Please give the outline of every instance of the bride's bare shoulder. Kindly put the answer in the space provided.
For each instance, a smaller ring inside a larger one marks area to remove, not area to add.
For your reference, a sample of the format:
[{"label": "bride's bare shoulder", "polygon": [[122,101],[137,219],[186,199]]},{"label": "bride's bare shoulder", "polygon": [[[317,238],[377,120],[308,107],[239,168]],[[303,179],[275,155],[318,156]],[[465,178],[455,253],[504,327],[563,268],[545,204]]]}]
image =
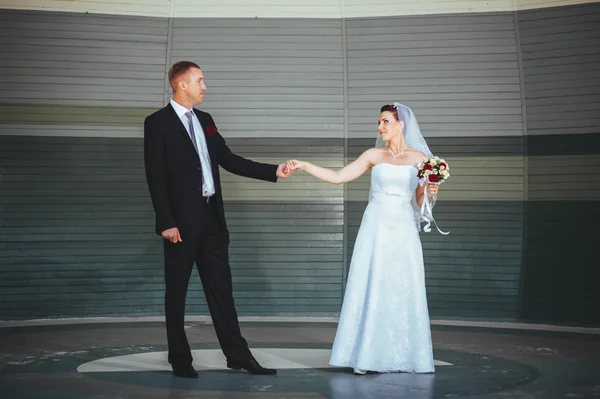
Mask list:
[{"label": "bride's bare shoulder", "polygon": [[384,153],[384,149],[380,148],[372,148],[365,150],[362,155],[363,156],[371,158],[376,157],[381,157]]},{"label": "bride's bare shoulder", "polygon": [[383,149],[379,148],[371,148],[366,150],[361,154],[360,158],[368,162],[371,166],[376,164],[379,163],[384,154]]},{"label": "bride's bare shoulder", "polygon": [[414,158],[419,160],[420,161],[427,157],[426,156],[424,153],[408,147],[406,151],[411,158]]},{"label": "bride's bare shoulder", "polygon": [[414,155],[417,156],[425,156],[425,154],[419,151],[409,147],[404,151],[408,154]]},{"label": "bride's bare shoulder", "polygon": [[367,150],[366,149],[365,154],[369,154],[367,155],[374,160],[378,160],[382,158],[385,154],[387,150],[384,148],[371,148]]}]

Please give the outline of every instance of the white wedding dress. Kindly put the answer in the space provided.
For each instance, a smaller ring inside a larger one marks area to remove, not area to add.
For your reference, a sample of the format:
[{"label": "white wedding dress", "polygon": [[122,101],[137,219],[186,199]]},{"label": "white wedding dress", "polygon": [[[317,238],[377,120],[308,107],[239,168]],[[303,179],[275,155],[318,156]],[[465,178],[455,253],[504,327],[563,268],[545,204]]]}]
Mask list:
[{"label": "white wedding dress", "polygon": [[374,166],[371,173],[371,199],[364,213],[354,249],[338,327],[330,360],[330,365],[380,372],[403,372],[426,373],[434,372],[434,363],[424,277],[424,267],[422,249],[414,209],[412,204],[418,184],[417,171],[413,166],[381,163]]}]

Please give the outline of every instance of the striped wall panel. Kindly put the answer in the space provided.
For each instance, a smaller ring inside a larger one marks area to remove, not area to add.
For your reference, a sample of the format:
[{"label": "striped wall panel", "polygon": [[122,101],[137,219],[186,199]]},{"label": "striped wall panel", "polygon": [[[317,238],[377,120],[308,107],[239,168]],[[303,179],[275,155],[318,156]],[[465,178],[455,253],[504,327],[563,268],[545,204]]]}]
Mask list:
[{"label": "striped wall panel", "polygon": [[525,244],[523,258],[522,309],[519,315],[525,319],[533,320],[587,323],[598,323],[598,313],[589,311],[589,304],[600,302],[600,294],[594,284],[600,278],[595,250],[598,241],[593,231],[600,223],[600,180],[595,172],[600,166],[600,133],[592,134],[536,135],[527,137],[528,159],[528,200],[526,207]]},{"label": "striped wall panel", "polygon": [[[592,296],[580,280],[595,281],[589,269],[581,266],[594,260],[569,231],[579,230],[587,208],[591,223],[595,224],[598,179],[582,177],[581,169],[597,169],[598,130],[593,109],[598,103],[593,46],[597,5],[521,13],[502,13],[360,19],[223,19],[158,18],[9,11],[0,12],[3,32],[0,51],[0,157],[0,319],[94,315],[163,314],[161,240],[153,234],[153,216],[141,164],[141,121],[170,97],[164,77],[167,65],[181,58],[196,60],[205,72],[208,88],[205,110],[210,111],[234,152],[264,162],[280,162],[291,156],[338,169],[373,145],[380,106],[398,100],[413,107],[433,151],[450,161],[454,176],[444,187],[435,213],[442,227],[452,230],[450,237],[422,233],[431,317],[514,319],[520,317],[536,320],[551,318],[555,307],[565,322],[583,320],[572,308]],[[368,175],[344,187],[324,184],[303,173],[275,184],[252,181],[223,172],[225,205],[232,240],[231,257],[238,310],[245,315],[335,315],[339,310],[347,266],[368,193]],[[190,314],[207,312],[198,279],[194,275],[188,303]],[[560,251],[562,242],[577,249],[577,269],[571,265],[568,251]],[[557,76],[571,83],[568,87],[556,86]],[[555,35],[551,44],[535,31]],[[576,117],[570,120],[559,110],[564,108]],[[564,296],[550,295],[566,285]],[[576,206],[574,223],[568,205]],[[524,48],[520,69],[519,44]],[[577,41],[581,46],[559,47]]]},{"label": "striped wall panel", "polygon": [[513,15],[500,13],[491,15],[432,17],[412,18],[408,17],[346,20],[348,64],[349,136],[353,138],[371,137],[375,135],[379,108],[386,103],[397,101],[410,106],[416,114],[425,137],[438,136],[519,136],[523,134],[519,71]]},{"label": "striped wall panel", "polygon": [[[120,106],[127,107],[157,107],[163,104],[165,61],[168,21],[164,19],[152,19],[111,16],[64,14],[53,15],[3,11],[0,15],[0,66],[3,72],[0,78],[0,103],[19,104]],[[87,115],[73,115],[72,120],[86,119]]]},{"label": "striped wall panel", "polygon": [[[3,135],[0,139],[0,169],[2,177],[0,185],[0,319],[131,314],[162,314],[163,298],[162,246],[160,238],[153,234],[153,213],[144,177],[141,139],[12,137]],[[225,174],[223,181],[226,212],[231,238],[230,257],[234,278],[235,294],[240,314],[265,315],[332,315],[340,310],[343,273],[343,192],[335,186],[320,184],[301,178],[294,183],[284,182],[265,187],[246,178],[242,186]],[[256,146],[246,146],[247,139],[230,140],[231,148],[240,155],[256,160],[259,146],[262,155],[272,152],[289,158],[292,148],[300,154],[310,154],[312,148],[328,149],[328,162],[337,169],[342,163],[343,141],[338,139],[325,139],[302,143],[295,139],[257,140]],[[198,277],[193,275],[189,304],[190,312],[207,313]],[[294,193],[323,192],[312,198]],[[263,195],[251,195],[253,189]]]},{"label": "striped wall panel", "polygon": [[598,314],[589,311],[589,304],[600,302],[600,297],[594,283],[600,276],[594,251],[597,245],[593,230],[600,222],[600,179],[595,171],[600,167],[600,4],[518,12],[518,27],[522,49],[525,97],[527,116],[527,143],[528,163],[527,172],[526,243],[523,260],[523,301],[520,316],[525,319],[542,320],[558,320],[564,322],[599,323]]},{"label": "striped wall panel", "polygon": [[208,89],[205,109],[214,116],[219,127],[225,134],[231,132],[240,137],[343,137],[343,90],[344,82],[342,50],[342,29],[340,20],[237,20],[225,19],[203,20],[202,25],[193,19],[176,19],[174,23],[170,61],[188,59],[199,63],[203,69]]},{"label": "striped wall panel", "polygon": [[[426,280],[430,311],[432,317],[484,317],[507,318],[515,317],[518,309],[523,217],[524,157],[521,91],[514,19],[511,13],[473,16],[431,16],[415,18],[406,17],[348,20],[346,24],[348,56],[349,158],[353,159],[374,145],[379,108],[384,104],[398,101],[412,107],[433,152],[450,162],[453,176],[442,188],[441,199],[435,211],[442,228],[451,230],[451,236],[443,237],[436,233],[421,233],[426,263]],[[368,195],[369,176],[364,176],[348,185],[348,252],[350,256]]]},{"label": "striped wall panel", "polygon": [[522,50],[525,91],[527,111],[527,135],[573,134],[600,133],[600,3],[574,7],[522,12],[518,13],[518,25]]},{"label": "striped wall panel", "polygon": [[597,288],[597,282],[600,278],[600,273],[598,269],[596,228],[600,223],[600,201],[578,200],[532,201],[527,203],[526,212],[527,228],[525,232],[526,242],[523,259],[522,286],[523,298],[519,317],[526,320],[597,325],[600,320],[594,304],[600,303],[600,292]]},{"label": "striped wall panel", "polygon": [[[528,186],[528,196],[531,201],[598,201],[600,197],[600,176],[594,172],[600,168],[600,157],[598,152],[569,156],[563,155],[529,157],[528,168],[529,181]],[[600,140],[599,135],[595,135],[596,142]]]},{"label": "striped wall panel", "polygon": [[[3,314],[1,318],[114,314],[159,314],[162,298],[162,267],[160,239],[153,234],[153,215],[144,181],[139,139],[2,137],[0,169],[3,173],[0,226]],[[347,254],[351,254],[356,233],[366,202],[353,200],[344,203],[342,187],[320,183],[305,174],[274,185],[268,196],[260,194],[265,189],[224,174],[224,186],[227,216],[231,235],[231,259],[240,314],[318,315],[335,314],[339,309],[344,272],[344,216],[348,225]],[[513,200],[495,201],[479,197],[453,199],[448,182],[436,211],[440,224],[453,232],[448,238],[433,234],[422,234],[427,268],[427,282],[432,316],[511,318],[515,315],[522,237],[522,202]],[[283,155],[311,155],[315,162],[338,168],[343,164],[343,141],[335,139],[313,141],[256,139],[256,146],[246,146],[246,139],[231,139],[233,151],[250,158],[279,151]],[[482,137],[473,148],[473,153],[490,149],[501,157],[520,147],[520,141],[506,137],[503,151]],[[446,137],[432,140],[432,148],[453,155],[452,149],[466,161],[471,154],[462,152],[464,147],[444,143]],[[190,312],[206,313],[198,281],[192,284]],[[350,143],[350,155],[356,154],[367,141]],[[315,158],[315,148],[323,149],[323,158]]]}]

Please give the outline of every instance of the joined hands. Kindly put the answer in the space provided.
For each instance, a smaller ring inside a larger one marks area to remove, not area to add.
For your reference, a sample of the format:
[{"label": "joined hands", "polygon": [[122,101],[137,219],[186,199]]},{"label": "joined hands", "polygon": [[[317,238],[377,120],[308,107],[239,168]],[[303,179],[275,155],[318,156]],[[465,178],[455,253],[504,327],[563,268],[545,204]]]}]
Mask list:
[{"label": "joined hands", "polygon": [[307,163],[306,162],[292,159],[288,160],[286,164],[288,169],[292,171],[293,172],[300,170],[300,171],[304,170],[305,167]]},{"label": "joined hands", "polygon": [[277,176],[283,178],[287,178],[291,176],[295,172],[300,170],[301,172],[307,166],[307,162],[291,159],[279,165],[277,171]]},{"label": "joined hands", "polygon": [[293,173],[294,171],[290,169],[287,163],[281,163],[283,164],[279,164],[276,172],[276,176],[279,178],[286,178],[290,177]]}]

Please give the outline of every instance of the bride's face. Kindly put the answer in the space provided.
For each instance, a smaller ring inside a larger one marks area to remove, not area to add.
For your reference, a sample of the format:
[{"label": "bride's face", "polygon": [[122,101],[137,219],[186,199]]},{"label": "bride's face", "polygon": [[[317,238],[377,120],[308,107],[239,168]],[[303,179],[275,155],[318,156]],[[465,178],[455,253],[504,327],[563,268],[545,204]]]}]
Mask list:
[{"label": "bride's face", "polygon": [[383,141],[394,141],[394,139],[398,138],[402,133],[403,122],[397,120],[395,114],[389,111],[385,111],[381,113],[378,124],[378,131]]}]

